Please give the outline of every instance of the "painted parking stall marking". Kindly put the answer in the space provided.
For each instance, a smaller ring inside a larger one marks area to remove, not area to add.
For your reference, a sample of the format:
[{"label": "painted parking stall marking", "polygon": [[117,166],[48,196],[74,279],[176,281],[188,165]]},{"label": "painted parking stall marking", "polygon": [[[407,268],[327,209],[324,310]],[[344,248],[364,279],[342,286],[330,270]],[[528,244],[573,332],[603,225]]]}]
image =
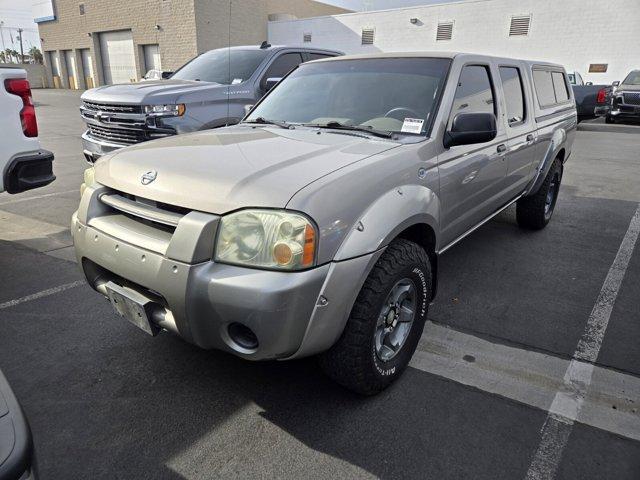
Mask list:
[{"label": "painted parking stall marking", "polygon": [[608,273],[595,305],[589,317],[585,330],[572,360],[564,376],[564,382],[554,399],[541,432],[541,441],[526,476],[527,480],[550,479],[554,478],[570,435],[573,424],[578,419],[590,386],[594,369],[594,363],[597,359],[612,311],[640,232],[640,206],[639,204]]},{"label": "painted parking stall marking", "polygon": [[8,308],[44,297],[50,296],[81,285],[85,283],[82,279],[71,283],[65,284],[45,290],[16,299],[11,300],[0,304],[0,310]]}]

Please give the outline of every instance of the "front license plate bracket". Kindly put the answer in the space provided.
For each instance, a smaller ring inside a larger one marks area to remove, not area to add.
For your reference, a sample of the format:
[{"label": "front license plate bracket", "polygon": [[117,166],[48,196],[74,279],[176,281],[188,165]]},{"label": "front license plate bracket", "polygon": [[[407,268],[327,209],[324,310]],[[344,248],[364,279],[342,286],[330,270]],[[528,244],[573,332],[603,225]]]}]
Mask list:
[{"label": "front license plate bracket", "polygon": [[131,289],[120,286],[112,282],[108,282],[105,286],[109,300],[116,313],[140,329],[153,336],[157,335],[161,328],[152,322],[152,314],[154,309],[157,308],[157,304],[147,297]]}]

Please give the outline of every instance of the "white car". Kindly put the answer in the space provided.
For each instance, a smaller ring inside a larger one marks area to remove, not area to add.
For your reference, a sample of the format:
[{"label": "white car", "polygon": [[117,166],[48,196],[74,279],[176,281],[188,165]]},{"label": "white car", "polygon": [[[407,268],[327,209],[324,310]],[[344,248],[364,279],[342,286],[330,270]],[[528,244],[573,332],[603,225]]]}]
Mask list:
[{"label": "white car", "polygon": [[0,68],[0,130],[2,137],[0,144],[0,192],[6,191],[11,194],[19,193],[28,190],[46,185],[55,180],[52,169],[54,155],[49,151],[42,149],[38,137],[38,131],[35,110],[25,70],[10,68]]}]

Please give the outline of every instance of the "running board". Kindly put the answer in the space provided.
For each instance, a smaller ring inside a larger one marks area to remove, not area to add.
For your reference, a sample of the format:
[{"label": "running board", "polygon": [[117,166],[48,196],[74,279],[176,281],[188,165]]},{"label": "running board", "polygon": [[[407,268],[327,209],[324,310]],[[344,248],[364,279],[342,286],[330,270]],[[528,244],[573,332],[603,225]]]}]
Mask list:
[{"label": "running board", "polygon": [[469,235],[499,214],[505,210],[513,204],[523,196],[524,196],[524,192],[496,211],[479,223],[466,232],[461,235],[454,240],[443,248],[436,252],[439,255],[443,253],[450,248]]}]

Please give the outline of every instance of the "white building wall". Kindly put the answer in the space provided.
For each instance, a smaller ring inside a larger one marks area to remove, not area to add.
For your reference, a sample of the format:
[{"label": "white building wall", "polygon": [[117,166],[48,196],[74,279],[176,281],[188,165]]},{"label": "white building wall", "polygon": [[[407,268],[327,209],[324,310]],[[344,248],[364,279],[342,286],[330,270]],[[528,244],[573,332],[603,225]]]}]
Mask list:
[{"label": "white building wall", "polygon": [[[606,83],[622,79],[632,68],[640,68],[640,0],[470,0],[453,3],[370,12],[362,12],[288,21],[269,22],[268,37],[271,44],[303,44],[303,34],[312,33],[312,41],[303,45],[336,49],[349,53],[408,51],[460,51],[554,62],[564,65],[568,71],[579,71],[587,82]],[[511,16],[528,15],[532,17],[528,36],[509,37]],[[453,36],[451,41],[435,41],[438,22],[454,21]],[[375,40],[373,45],[361,45],[361,32],[363,28],[375,28]],[[606,63],[608,67],[607,73],[588,73],[589,64]],[[414,25],[409,20],[413,18],[419,19]]]}]

